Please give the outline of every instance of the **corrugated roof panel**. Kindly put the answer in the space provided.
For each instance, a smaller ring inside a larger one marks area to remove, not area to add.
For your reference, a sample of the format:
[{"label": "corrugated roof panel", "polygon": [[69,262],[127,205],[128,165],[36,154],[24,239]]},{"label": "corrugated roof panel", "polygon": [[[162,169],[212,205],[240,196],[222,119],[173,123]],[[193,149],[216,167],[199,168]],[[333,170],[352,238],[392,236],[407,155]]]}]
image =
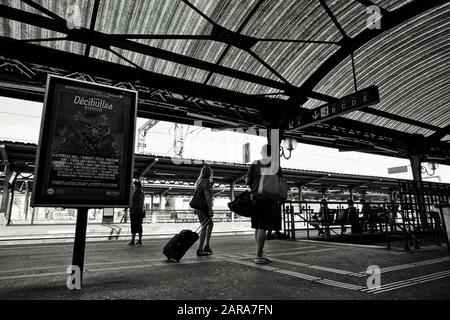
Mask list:
[{"label": "corrugated roof panel", "polygon": [[[181,1],[177,0],[170,0],[168,1],[136,1],[135,6],[127,6],[127,1],[110,1],[103,2],[99,10],[99,17],[103,17],[111,12],[121,12],[116,20],[100,19],[96,26],[98,30],[104,32],[114,34],[142,34],[171,35],[207,35],[211,33],[212,25],[206,21],[203,17]],[[215,63],[226,45],[219,42],[205,40],[143,39],[135,39],[136,42],[166,50],[198,59]],[[167,70],[161,71],[165,68],[163,64],[156,64],[157,59],[149,58],[144,61],[133,61],[150,71],[159,72],[173,76],[180,73],[175,69],[171,72]],[[193,3],[202,11],[207,15],[215,16],[216,8],[210,3],[204,2]],[[212,2],[217,4],[217,0]]]},{"label": "corrugated roof panel", "polygon": [[[133,52],[112,47],[112,49],[119,54],[137,65],[147,70],[156,70],[155,72],[197,82],[203,82],[208,73],[205,71],[195,68],[152,57],[147,56]],[[97,48],[92,48],[91,53],[91,57],[102,60],[105,60],[110,62],[123,64],[128,66],[135,67],[134,65],[129,63],[128,61],[109,51]]]},{"label": "corrugated roof panel", "polygon": [[211,28],[209,23],[196,12],[181,1],[177,0],[154,1],[140,0],[133,1],[133,5],[129,5],[131,2],[124,0],[115,0],[113,1],[102,1],[99,8],[99,13],[96,28],[97,31],[113,34],[161,34],[184,35],[194,35],[209,34]]},{"label": "corrugated roof panel", "polygon": [[[438,127],[442,127],[450,123],[450,95],[446,94],[450,91],[450,62],[450,52],[442,49],[450,47],[450,40],[448,33],[450,22],[447,18],[450,4],[445,4],[428,12],[417,19],[413,19],[370,42],[358,51],[355,56],[358,88],[366,87],[374,84],[379,86],[380,90],[381,103],[373,107],[380,110],[433,125]],[[337,97],[341,97],[354,91],[351,63],[348,57],[315,87],[316,91]],[[399,130],[408,132],[412,130],[410,125],[392,122],[389,126]],[[315,102],[308,102],[305,107],[310,107]],[[356,119],[353,113],[349,118]]]},{"label": "corrugated roof panel", "polygon": [[[211,1],[214,5],[214,10],[211,12],[204,11],[213,21],[226,28],[233,31],[237,31],[240,26],[248,14],[257,3],[259,1],[253,0],[215,0]],[[201,3],[201,1],[197,1],[197,5]],[[204,3],[209,1],[203,1]],[[199,7],[202,8],[201,4]]]},{"label": "corrugated roof panel", "polygon": [[[71,20],[73,10],[71,10],[74,6],[73,1],[36,0],[32,0],[37,4],[50,11],[67,20]],[[77,25],[88,28],[90,24],[94,0],[78,0],[75,2],[76,12],[79,13],[77,21]],[[21,1],[17,0],[0,0],[0,4],[6,5],[16,9],[24,10],[23,11],[48,17],[47,15]]]},{"label": "corrugated roof panel", "polygon": [[366,113],[359,111],[355,111],[348,114],[343,116],[343,117],[383,127],[390,129],[396,130],[412,134],[421,134],[425,136],[428,136],[434,133],[435,131],[430,130],[415,126],[411,125],[406,125],[403,123],[398,121],[386,119],[386,118]]},{"label": "corrugated roof panel", "polygon": [[387,10],[395,10],[401,7],[409,2],[411,2],[411,0],[372,0],[372,2],[381,7]]},{"label": "corrugated roof panel", "polygon": [[136,42],[152,46],[166,50],[172,52],[184,55],[204,61],[215,63],[218,59],[226,47],[226,44],[219,42],[207,40],[136,40]]},{"label": "corrugated roof panel", "polygon": [[[292,44],[293,49],[286,59],[281,60],[281,59],[276,60],[276,56],[271,58],[274,59],[272,63],[288,81],[295,86],[299,86],[311,76],[317,68],[320,63],[329,57],[338,50],[338,46],[311,44],[297,44],[297,46],[293,45]],[[286,44],[281,44],[280,47],[282,47]]]},{"label": "corrugated roof panel", "polygon": [[367,7],[362,5],[357,2],[353,0],[326,0],[325,2],[345,32],[350,38],[355,36],[367,28],[367,20],[369,16],[367,13]]},{"label": "corrugated roof panel", "polygon": [[213,74],[210,81],[208,83],[218,87],[243,93],[254,94],[263,94],[273,92],[273,89],[268,87],[241,80],[218,74]]},{"label": "corrugated roof panel", "polygon": [[90,57],[97,59],[115,63],[120,63],[121,58],[111,52],[100,48],[94,47],[92,47],[90,53]]},{"label": "corrugated roof panel", "polygon": [[[319,41],[337,41],[342,38],[337,29],[334,28],[325,11],[318,1],[314,0],[304,0],[306,1],[291,0],[279,1],[273,0],[271,1],[266,1],[260,6],[255,14],[243,30],[243,34],[259,38],[280,39],[314,40]],[[326,16],[327,20],[317,18]]]},{"label": "corrugated roof panel", "polygon": [[[282,81],[271,72],[262,64],[253,57],[248,53],[240,49],[231,46],[223,61],[221,64],[223,66],[259,76],[263,76],[270,79],[275,80]],[[209,83],[213,85],[218,86],[225,88],[231,88],[235,86],[235,81],[241,81],[237,79],[229,79],[225,80],[225,78],[219,77],[215,74],[211,79]],[[242,92],[246,92],[244,88],[241,86]]]},{"label": "corrugated roof panel", "polygon": [[[60,38],[66,36],[60,33],[49,30],[36,27],[26,24],[15,21],[0,18],[0,36],[8,37],[19,40],[43,39],[52,38]],[[59,50],[61,50],[77,54],[84,54],[85,46],[86,45],[70,41],[62,40],[55,41],[33,42],[35,44]]]}]

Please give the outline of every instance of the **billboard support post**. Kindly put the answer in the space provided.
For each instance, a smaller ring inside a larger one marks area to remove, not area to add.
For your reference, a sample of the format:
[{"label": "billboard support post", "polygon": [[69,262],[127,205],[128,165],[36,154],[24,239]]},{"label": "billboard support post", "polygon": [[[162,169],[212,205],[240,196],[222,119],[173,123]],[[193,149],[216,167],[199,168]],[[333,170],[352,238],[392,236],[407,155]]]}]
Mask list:
[{"label": "billboard support post", "polygon": [[77,215],[75,235],[74,246],[73,252],[72,265],[78,267],[80,271],[80,285],[82,285],[83,272],[84,266],[85,249],[86,239],[86,235],[88,215],[88,208],[77,208]]}]

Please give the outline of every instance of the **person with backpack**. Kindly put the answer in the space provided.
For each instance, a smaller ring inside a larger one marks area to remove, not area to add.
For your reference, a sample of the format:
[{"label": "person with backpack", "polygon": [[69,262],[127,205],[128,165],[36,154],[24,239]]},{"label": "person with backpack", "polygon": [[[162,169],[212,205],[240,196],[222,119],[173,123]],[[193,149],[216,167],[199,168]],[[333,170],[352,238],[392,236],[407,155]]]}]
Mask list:
[{"label": "person with backpack", "polygon": [[203,166],[201,170],[198,178],[195,184],[195,189],[194,193],[198,193],[198,196],[201,202],[206,204],[200,209],[195,209],[196,214],[197,214],[202,227],[199,240],[199,246],[197,252],[197,256],[205,256],[213,254],[213,252],[210,247],[210,242],[212,231],[214,226],[213,219],[212,219],[214,215],[213,210],[212,185],[213,179],[213,171],[211,167],[207,166]]}]

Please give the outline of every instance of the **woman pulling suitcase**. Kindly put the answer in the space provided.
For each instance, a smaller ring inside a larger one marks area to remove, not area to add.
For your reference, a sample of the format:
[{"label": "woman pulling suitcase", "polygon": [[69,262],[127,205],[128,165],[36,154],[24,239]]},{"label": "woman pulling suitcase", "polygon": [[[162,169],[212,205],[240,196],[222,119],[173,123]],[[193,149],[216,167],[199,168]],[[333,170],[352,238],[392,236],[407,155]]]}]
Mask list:
[{"label": "woman pulling suitcase", "polygon": [[[199,218],[201,224],[196,231],[187,230],[183,230],[170,239],[163,249],[163,254],[170,260],[174,260],[178,262],[195,242],[200,239],[197,252],[197,256],[206,256],[213,253],[210,247],[210,239],[213,227],[213,223],[212,219],[213,215],[212,206],[212,179],[213,173],[211,168],[207,166],[204,166],[201,171],[196,183],[196,187],[192,198],[189,205],[194,209]],[[197,232],[201,228],[200,237]]]},{"label": "woman pulling suitcase", "polygon": [[211,167],[207,166],[203,166],[201,170],[198,178],[195,185],[196,186],[195,193],[197,193],[203,198],[203,202],[206,204],[203,208],[194,210],[197,214],[202,227],[199,240],[199,246],[197,252],[197,256],[205,256],[209,255],[213,253],[210,247],[210,240],[214,224],[212,219],[213,215],[213,208],[212,192],[213,172]]}]

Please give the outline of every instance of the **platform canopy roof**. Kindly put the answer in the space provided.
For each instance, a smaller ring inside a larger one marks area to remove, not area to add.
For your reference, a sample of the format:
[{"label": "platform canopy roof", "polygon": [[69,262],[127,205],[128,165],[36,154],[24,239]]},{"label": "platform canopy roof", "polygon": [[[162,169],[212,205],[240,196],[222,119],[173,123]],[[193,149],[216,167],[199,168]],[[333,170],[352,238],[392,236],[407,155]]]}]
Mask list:
[{"label": "platform canopy roof", "polygon": [[[242,131],[268,127],[282,128],[283,137],[292,136],[302,142],[337,148],[343,151],[359,151],[406,158],[413,154],[424,155],[422,160],[450,164],[450,36],[450,1],[438,0],[203,0],[0,0],[0,95],[43,102],[46,74],[55,74],[106,84],[133,88],[139,91],[139,117],[190,124],[202,122],[203,126]],[[287,130],[288,121],[316,107],[372,85],[378,86],[382,102],[300,130]],[[368,24],[374,16],[374,4],[380,13],[379,28],[369,28]]]}]

